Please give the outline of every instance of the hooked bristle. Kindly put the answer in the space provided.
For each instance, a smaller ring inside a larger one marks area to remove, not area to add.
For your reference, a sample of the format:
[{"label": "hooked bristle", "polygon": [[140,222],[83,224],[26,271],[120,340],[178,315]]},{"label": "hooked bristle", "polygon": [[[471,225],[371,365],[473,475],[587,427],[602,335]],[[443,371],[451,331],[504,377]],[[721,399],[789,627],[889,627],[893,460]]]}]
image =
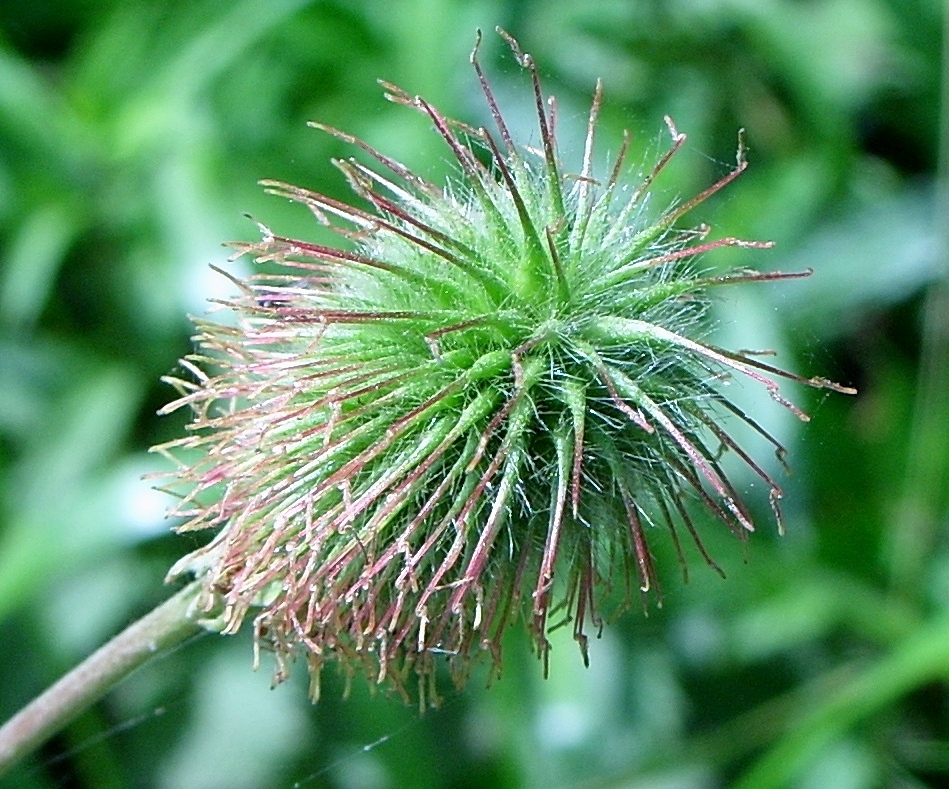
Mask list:
[{"label": "hooked bristle", "polygon": [[625,200],[620,184],[628,136],[605,181],[593,176],[593,153],[603,85],[595,86],[580,174],[565,175],[556,140],[556,121],[533,60],[502,30],[518,62],[529,72],[542,148],[535,154],[514,141],[474,49],[471,60],[497,133],[455,122],[427,101],[385,83],[388,98],[425,114],[455,160],[458,174],[450,189],[439,190],[408,168],[344,132],[313,124],[367,153],[375,165],[337,161],[362,207],[277,181],[263,182],[268,191],[300,203],[349,243],[338,248],[282,237],[261,224],[262,240],[237,249],[285,270],[246,278],[230,305],[236,320],[228,325],[200,321],[196,352],[181,363],[195,383],[173,379],[183,396],[164,410],[187,407],[194,413],[188,436],[156,449],[181,459],[168,487],[182,497],[172,513],[185,519],[182,530],[217,529],[215,539],[177,564],[171,574],[195,573],[220,603],[219,629],[233,633],[251,616],[258,641],[276,652],[283,677],[287,657],[303,653],[317,681],[323,663],[338,661],[407,694],[417,678],[423,687],[441,660],[463,684],[475,657],[486,652],[499,668],[502,632],[514,621],[524,621],[546,666],[551,612],[558,610],[586,654],[586,622],[599,623],[598,605],[610,584],[657,595],[660,582],[650,545],[666,529],[685,567],[683,531],[706,562],[719,570],[700,539],[700,508],[742,540],[756,525],[720,460],[728,452],[765,484],[779,529],[782,491],[776,481],[728,432],[728,420],[744,425],[781,458],[785,448],[727,397],[719,384],[724,376],[744,377],[802,420],[807,417],[780,392],[780,378],[843,392],[853,391],[820,378],[801,378],[757,360],[750,352],[728,352],[699,340],[711,288],[803,275],[742,270],[711,277],[696,265],[696,257],[721,247],[768,249],[770,243],[727,237],[707,241],[708,227],[679,228],[682,217],[736,178],[747,167],[740,135],[735,169],[695,197],[650,220],[644,204],[655,179],[686,140],[669,118],[670,149]]}]

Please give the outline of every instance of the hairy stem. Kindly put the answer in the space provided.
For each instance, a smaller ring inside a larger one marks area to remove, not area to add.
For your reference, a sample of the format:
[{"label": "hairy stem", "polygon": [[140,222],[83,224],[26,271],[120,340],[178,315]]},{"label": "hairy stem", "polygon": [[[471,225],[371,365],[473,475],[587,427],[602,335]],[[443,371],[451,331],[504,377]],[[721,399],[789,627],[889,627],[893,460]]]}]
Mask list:
[{"label": "hairy stem", "polygon": [[0,728],[0,777],[16,762],[45,741],[141,665],[201,630],[193,604],[201,588],[200,582],[193,582],[117,635],[31,702]]}]

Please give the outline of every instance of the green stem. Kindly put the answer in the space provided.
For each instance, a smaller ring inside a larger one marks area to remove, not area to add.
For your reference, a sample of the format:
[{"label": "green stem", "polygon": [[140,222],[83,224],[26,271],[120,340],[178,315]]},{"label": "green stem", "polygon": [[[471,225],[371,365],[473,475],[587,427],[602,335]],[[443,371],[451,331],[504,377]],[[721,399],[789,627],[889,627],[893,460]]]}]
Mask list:
[{"label": "green stem", "polygon": [[735,789],[776,789],[789,785],[819,754],[821,750],[845,734],[848,729],[916,689],[934,681],[945,681],[949,675],[949,616],[932,622],[849,682],[843,684],[822,703],[795,723],[785,737],[759,759],[735,785]]},{"label": "green stem", "polygon": [[202,587],[196,580],[124,630],[64,676],[20,711],[0,728],[0,777],[14,764],[39,746],[138,667],[201,630],[196,621],[197,612],[193,605]]},{"label": "green stem", "polygon": [[949,455],[944,441],[939,439],[949,417],[949,262],[949,7],[945,9],[943,19],[943,55],[941,112],[934,223],[937,242],[933,260],[935,275],[926,295],[923,311],[922,344],[913,419],[909,436],[903,496],[893,517],[899,522],[899,527],[891,529],[891,576],[893,588],[910,601],[918,602],[922,586],[918,581],[940,537],[940,528],[948,503],[946,481],[949,477]]}]

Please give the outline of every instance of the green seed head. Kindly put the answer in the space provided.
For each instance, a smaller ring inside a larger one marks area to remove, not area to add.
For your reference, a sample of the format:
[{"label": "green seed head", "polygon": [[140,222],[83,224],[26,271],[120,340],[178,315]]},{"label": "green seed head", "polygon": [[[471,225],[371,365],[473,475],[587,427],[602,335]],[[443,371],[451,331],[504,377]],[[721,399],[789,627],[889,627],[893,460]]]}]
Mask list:
[{"label": "green seed head", "polygon": [[851,391],[823,379],[801,379],[742,354],[696,340],[713,287],[799,275],[739,271],[711,277],[695,265],[696,256],[721,246],[768,247],[767,243],[708,237],[708,227],[681,228],[681,217],[735,178],[746,166],[740,141],[736,168],[698,196],[649,221],[643,203],[654,179],[686,140],[667,118],[672,146],[634,191],[621,190],[625,141],[607,178],[596,178],[591,161],[602,88],[596,86],[579,174],[565,173],[556,143],[554,103],[545,100],[533,60],[502,32],[533,84],[541,150],[527,150],[514,142],[474,51],[471,60],[493,118],[493,132],[451,120],[423,99],[385,84],[389,99],[425,114],[457,162],[457,179],[441,189],[359,140],[322,126],[372,157],[374,168],[353,160],[336,162],[358,198],[358,207],[284,183],[264,182],[269,191],[302,203],[347,241],[336,248],[283,237],[262,226],[262,240],[240,248],[260,262],[277,262],[281,270],[238,281],[231,324],[198,322],[197,351],[182,362],[192,379],[171,378],[182,396],[164,410],[187,406],[194,412],[189,436],[159,448],[179,464],[170,487],[182,497],[173,513],[186,519],[183,530],[217,529],[215,539],[177,564],[171,574],[193,573],[205,580],[218,627],[232,633],[252,617],[258,643],[276,652],[280,677],[290,656],[305,655],[316,682],[323,663],[335,661],[403,691],[416,677],[423,688],[439,661],[447,661],[457,682],[464,682],[475,655],[487,651],[499,667],[501,634],[510,622],[523,620],[545,659],[552,612],[571,625],[585,655],[585,622],[599,623],[596,603],[610,584],[647,593],[658,588],[650,541],[668,534],[682,559],[688,540],[714,568],[698,534],[703,509],[740,538],[753,530],[753,519],[719,462],[723,452],[733,453],[766,483],[779,527],[781,488],[726,431],[726,423],[743,423],[781,455],[781,445],[723,394],[719,384],[727,376],[745,376],[802,419],[807,417],[779,393],[778,378],[791,378],[819,388]]}]

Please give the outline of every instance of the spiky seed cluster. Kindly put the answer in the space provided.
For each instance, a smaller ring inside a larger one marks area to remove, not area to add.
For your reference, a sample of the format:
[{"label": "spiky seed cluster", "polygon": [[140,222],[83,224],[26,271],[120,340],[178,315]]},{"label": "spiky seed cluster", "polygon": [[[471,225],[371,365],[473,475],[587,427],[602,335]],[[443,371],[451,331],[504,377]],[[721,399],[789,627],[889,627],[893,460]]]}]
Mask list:
[{"label": "spiky seed cluster", "polygon": [[195,572],[221,605],[217,622],[229,634],[253,615],[257,642],[275,650],[280,678],[289,656],[305,655],[317,690],[320,668],[331,659],[402,690],[414,674],[422,687],[443,655],[461,684],[476,653],[486,649],[498,663],[502,630],[521,616],[545,659],[552,612],[571,624],[585,656],[585,622],[598,623],[598,593],[615,582],[647,592],[658,585],[648,539],[663,524],[684,563],[681,531],[711,566],[692,513],[696,501],[740,538],[754,529],[751,515],[721,467],[722,450],[731,451],[765,482],[780,526],[780,486],[726,432],[722,416],[747,425],[782,455],[781,444],[723,395],[717,384],[726,376],[745,375],[801,419],[807,417],[779,393],[777,377],[848,392],[825,379],[801,379],[742,354],[716,348],[688,336],[704,317],[709,289],[734,283],[799,276],[741,270],[722,276],[705,275],[693,264],[697,255],[722,246],[765,248],[771,244],[728,238],[707,241],[708,227],[679,229],[678,219],[735,178],[747,166],[740,141],[736,168],[696,197],[648,222],[644,205],[651,183],[686,140],[667,118],[672,147],[628,197],[620,187],[626,139],[605,182],[595,179],[591,162],[602,86],[595,87],[580,175],[565,175],[557,149],[555,103],[544,98],[533,60],[502,32],[532,81],[542,151],[516,146],[474,52],[471,61],[496,126],[496,133],[450,120],[429,103],[384,83],[389,99],[427,115],[457,161],[459,178],[449,189],[440,189],[363,142],[335,129],[313,124],[363,150],[377,165],[336,160],[364,208],[279,182],[264,182],[270,192],[301,203],[351,243],[339,249],[282,237],[262,226],[262,241],[239,247],[260,262],[278,262],[284,271],[236,281],[235,325],[198,321],[197,352],[181,362],[195,380],[171,379],[183,395],[164,411],[188,406],[194,413],[190,436],[158,448],[179,462],[172,486],[183,498],[173,512],[187,519],[182,530],[217,528],[217,537],[174,567],[172,574]]}]

